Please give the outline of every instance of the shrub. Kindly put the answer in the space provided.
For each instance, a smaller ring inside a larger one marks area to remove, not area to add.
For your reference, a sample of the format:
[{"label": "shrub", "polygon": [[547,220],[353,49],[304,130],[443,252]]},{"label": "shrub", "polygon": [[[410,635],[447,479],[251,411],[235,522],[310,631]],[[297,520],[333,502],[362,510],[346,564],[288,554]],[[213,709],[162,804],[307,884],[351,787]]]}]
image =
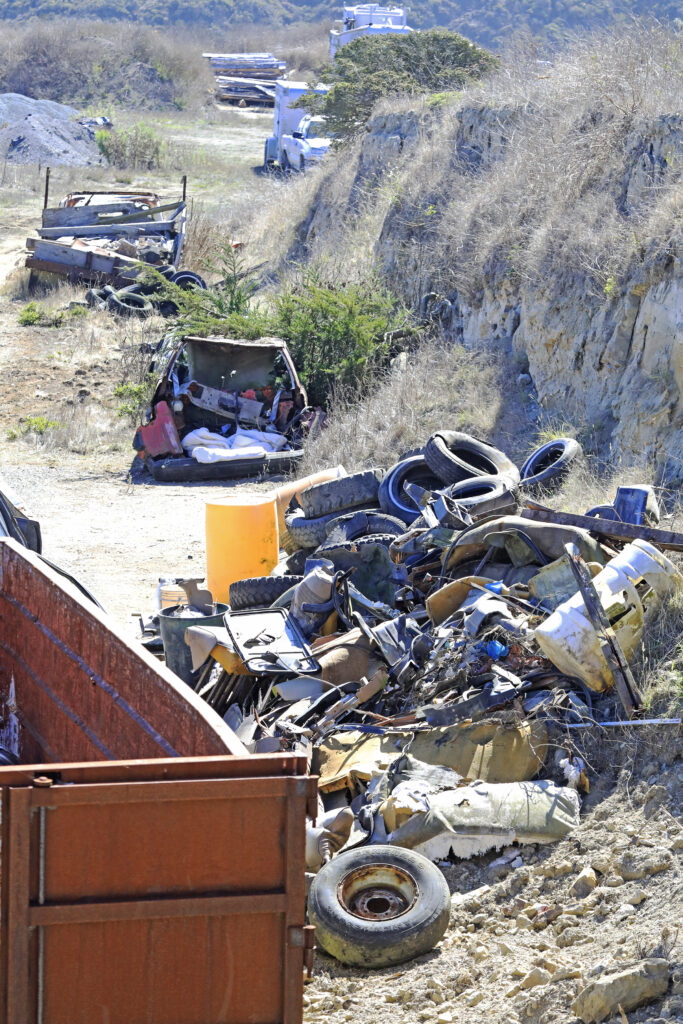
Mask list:
[{"label": "shrub", "polygon": [[404,35],[366,36],[349,43],[338,52],[332,64],[321,78],[332,87],[324,96],[309,91],[297,105],[325,116],[333,134],[342,139],[362,131],[376,102],[384,96],[402,94],[443,93],[459,89],[469,80],[479,78],[483,73],[496,67],[498,61],[493,55],[456,33],[435,28],[429,31]]},{"label": "shrub", "polygon": [[285,289],[277,299],[275,319],[276,333],[288,343],[293,359],[312,404],[326,405],[331,391],[338,388],[358,393],[366,390],[376,371],[387,364],[392,351],[387,332],[404,327],[408,315],[396,307],[396,303],[378,280],[335,287],[321,284],[314,272],[307,272],[298,283]]},{"label": "shrub", "polygon": [[22,310],[18,319],[19,324],[23,326],[41,326],[58,327],[63,325],[68,319],[75,319],[87,315],[87,308],[80,306],[76,306],[63,310],[48,310],[39,303],[31,301]]},{"label": "shrub", "polygon": [[313,404],[326,405],[335,386],[364,390],[376,369],[385,365],[394,350],[385,334],[406,326],[408,314],[389,294],[377,277],[358,283],[333,286],[323,283],[315,272],[309,270],[284,288],[270,303],[258,305],[253,302],[257,286],[253,270],[247,268],[232,247],[226,245],[212,270],[221,274],[221,281],[205,290],[183,291],[152,270],[146,273],[156,279],[164,296],[179,308],[174,332],[179,336],[190,334],[205,336],[212,334],[251,340],[270,335],[283,338],[287,342],[297,369]]},{"label": "shrub", "polygon": [[96,143],[103,156],[113,165],[120,168],[129,168],[137,170],[153,170],[161,165],[164,146],[162,141],[150,127],[143,123],[138,123],[126,130],[100,130],[96,132]]},{"label": "shrub", "polygon": [[143,410],[149,405],[156,385],[156,378],[154,374],[147,374],[144,380],[138,383],[124,382],[116,386],[114,390],[114,396],[123,400],[117,408],[117,416],[129,418],[133,423],[137,423]]}]

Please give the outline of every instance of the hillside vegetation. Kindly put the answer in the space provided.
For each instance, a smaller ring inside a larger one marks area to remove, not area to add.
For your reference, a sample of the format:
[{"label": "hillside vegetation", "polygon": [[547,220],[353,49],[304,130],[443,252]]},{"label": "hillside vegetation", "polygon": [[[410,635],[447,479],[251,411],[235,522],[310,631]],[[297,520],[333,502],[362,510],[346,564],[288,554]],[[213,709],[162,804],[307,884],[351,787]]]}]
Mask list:
[{"label": "hillside vegetation", "polygon": [[[680,4],[675,0],[484,0],[474,5],[469,0],[427,0],[410,11],[410,23],[417,28],[440,26],[455,29],[487,48],[502,49],[514,33],[527,30],[535,35],[544,34],[553,44],[561,41],[569,32],[605,27],[616,21],[624,23],[633,17],[648,15],[663,19],[680,18]],[[6,0],[0,0],[0,20],[67,17],[140,22],[156,26],[210,26],[214,32],[245,24],[262,23],[275,27],[302,21],[340,18],[342,0],[193,0],[162,2],[157,0]]]}]

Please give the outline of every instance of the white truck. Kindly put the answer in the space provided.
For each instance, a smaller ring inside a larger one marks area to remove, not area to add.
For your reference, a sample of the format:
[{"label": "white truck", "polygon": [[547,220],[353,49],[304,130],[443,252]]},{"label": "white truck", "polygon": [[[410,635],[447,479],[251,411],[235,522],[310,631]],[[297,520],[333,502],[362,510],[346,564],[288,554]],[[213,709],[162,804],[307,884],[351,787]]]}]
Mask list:
[{"label": "white truck", "polygon": [[[328,151],[331,141],[325,134],[323,127],[324,119],[318,116],[311,116],[302,109],[293,107],[294,103],[310,89],[307,83],[284,80],[277,80],[276,85],[273,134],[265,140],[264,167],[271,168],[278,164],[282,170],[301,170],[320,159]],[[328,90],[326,86],[316,86],[313,91],[322,95]]]},{"label": "white truck", "polygon": [[364,3],[359,5],[344,7],[343,21],[334,23],[341,26],[330,31],[330,55],[332,59],[340,48],[357,38],[367,35],[400,34],[409,34],[414,30],[407,25],[407,8],[389,7],[374,3]]}]

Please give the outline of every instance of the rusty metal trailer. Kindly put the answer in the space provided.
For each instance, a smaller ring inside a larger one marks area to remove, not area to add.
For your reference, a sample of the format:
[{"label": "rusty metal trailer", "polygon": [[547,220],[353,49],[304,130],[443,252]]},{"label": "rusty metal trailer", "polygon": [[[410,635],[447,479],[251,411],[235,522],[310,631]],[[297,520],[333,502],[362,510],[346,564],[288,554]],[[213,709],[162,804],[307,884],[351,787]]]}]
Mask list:
[{"label": "rusty metal trailer", "polygon": [[307,775],[306,759],[292,755],[242,755],[239,742],[220,718],[144,651],[132,648],[113,632],[106,617],[34,556],[11,541],[0,542],[0,700],[3,744],[14,743],[23,763],[0,769],[0,1022],[12,1024],[300,1024],[302,1013],[303,967],[310,955],[311,933],[305,927],[304,866],[305,816],[315,816],[316,782]]}]

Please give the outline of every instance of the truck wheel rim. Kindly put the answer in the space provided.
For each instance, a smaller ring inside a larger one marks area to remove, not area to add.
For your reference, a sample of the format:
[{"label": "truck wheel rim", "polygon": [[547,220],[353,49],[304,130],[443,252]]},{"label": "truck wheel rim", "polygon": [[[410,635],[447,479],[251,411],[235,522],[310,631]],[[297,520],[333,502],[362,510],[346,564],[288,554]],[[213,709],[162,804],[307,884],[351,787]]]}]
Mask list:
[{"label": "truck wheel rim", "polygon": [[407,871],[388,864],[374,864],[349,871],[339,883],[337,893],[339,901],[346,911],[355,917],[365,920],[378,921],[393,920],[407,913],[417,901],[419,894],[419,888],[415,879]]}]

